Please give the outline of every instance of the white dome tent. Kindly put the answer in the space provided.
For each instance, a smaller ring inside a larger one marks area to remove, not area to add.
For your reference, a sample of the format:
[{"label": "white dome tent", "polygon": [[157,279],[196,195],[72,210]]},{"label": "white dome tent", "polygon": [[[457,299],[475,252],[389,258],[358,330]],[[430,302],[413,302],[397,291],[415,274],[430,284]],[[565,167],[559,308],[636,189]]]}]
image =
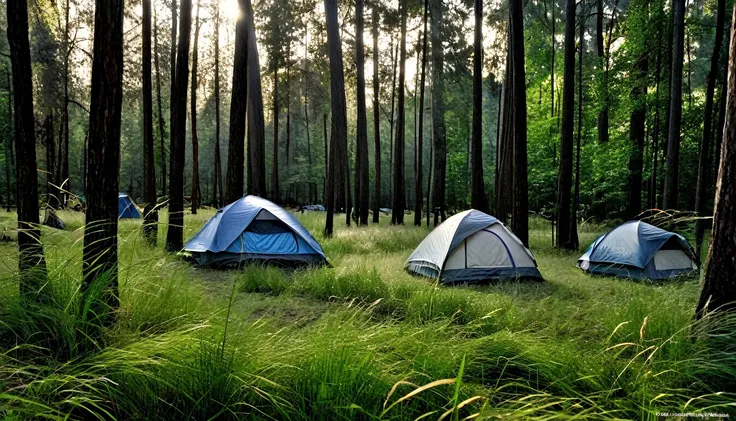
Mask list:
[{"label": "white dome tent", "polygon": [[424,239],[407,260],[406,267],[410,273],[437,279],[444,284],[482,283],[500,280],[531,279],[543,280],[532,254],[497,218],[473,209],[452,216],[435,229]]}]

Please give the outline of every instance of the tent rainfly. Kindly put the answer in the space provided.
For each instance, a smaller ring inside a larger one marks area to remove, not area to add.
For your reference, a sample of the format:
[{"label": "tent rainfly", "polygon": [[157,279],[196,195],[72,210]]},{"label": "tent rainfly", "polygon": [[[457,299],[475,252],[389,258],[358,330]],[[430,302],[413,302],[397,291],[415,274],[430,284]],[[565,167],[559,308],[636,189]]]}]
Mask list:
[{"label": "tent rainfly", "polygon": [[437,279],[444,284],[482,283],[500,280],[531,279],[539,280],[543,279],[536,265],[533,255],[514,234],[509,231],[498,219],[477,210],[472,209],[452,216],[432,231],[419,245],[407,260],[406,267],[410,273]]},{"label": "tent rainfly", "polygon": [[319,266],[328,264],[326,256],[319,244],[292,214],[272,202],[254,195],[248,195],[220,209],[216,213],[205,225],[199,233],[185,245],[184,249],[199,265],[219,267],[237,266],[250,262],[261,262],[286,267]]},{"label": "tent rainfly", "polygon": [[119,193],[118,198],[118,219],[140,219],[141,215],[136,206],[132,200],[127,194],[123,193]]},{"label": "tent rainfly", "polygon": [[661,229],[642,221],[629,221],[620,225],[604,235],[597,238],[578,261],[577,266],[584,271],[594,274],[615,276],[627,278],[660,280],[697,273],[699,266],[699,261],[692,248],[684,237],[678,234]]}]

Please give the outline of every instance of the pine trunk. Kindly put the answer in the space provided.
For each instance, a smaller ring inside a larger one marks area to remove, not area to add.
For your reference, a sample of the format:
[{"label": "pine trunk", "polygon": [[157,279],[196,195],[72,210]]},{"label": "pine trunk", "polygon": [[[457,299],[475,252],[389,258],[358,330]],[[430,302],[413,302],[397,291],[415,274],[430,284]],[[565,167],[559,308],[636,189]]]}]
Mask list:
[{"label": "pine trunk", "polygon": [[414,226],[421,226],[422,221],[423,187],[423,168],[424,138],[424,120],[425,98],[426,74],[426,67],[428,43],[428,28],[429,0],[425,0],[424,4],[423,25],[422,36],[420,82],[419,91],[419,107],[417,145],[417,161],[414,213],[415,211],[414,222]]},{"label": "pine trunk", "polygon": [[143,22],[142,35],[142,80],[143,102],[143,158],[144,172],[143,176],[144,220],[143,231],[146,238],[150,243],[155,244],[157,236],[157,227],[158,215],[155,211],[156,199],[156,189],[155,182],[156,178],[154,148],[153,117],[153,98],[151,58],[151,0],[142,0],[142,18]]},{"label": "pine trunk", "polygon": [[[177,6],[177,0],[171,0],[171,18],[172,24],[171,28],[170,53],[170,68],[169,115],[169,142],[171,145],[171,138],[173,137],[175,121],[174,117],[175,109],[175,96],[176,86],[175,79],[176,75],[177,43],[177,17],[178,13]],[[173,158],[172,155],[172,151],[169,151],[169,169],[171,170]],[[164,182],[163,194],[166,196],[168,191],[166,187],[166,182]]]},{"label": "pine trunk", "polygon": [[527,120],[526,79],[524,57],[523,6],[521,0],[512,0],[509,7],[510,19],[511,45],[513,68],[513,118],[514,126],[513,149],[513,197],[512,220],[512,230],[522,243],[528,246],[528,190],[527,155]]},{"label": "pine trunk", "polygon": [[374,155],[374,169],[375,173],[374,188],[373,213],[373,223],[379,223],[380,206],[381,198],[381,165],[382,161],[381,156],[380,117],[380,90],[379,57],[379,46],[378,42],[379,22],[378,5],[372,6],[372,25],[373,47],[373,93]]},{"label": "pine trunk", "polygon": [[[244,166],[246,123],[246,115],[248,99],[247,68],[247,60],[248,30],[246,18],[237,19],[235,34],[234,60],[232,77],[229,129],[228,154],[224,204],[231,203],[241,198],[244,192]],[[243,16],[246,12],[245,4],[247,0],[238,0],[240,15]]]},{"label": "pine trunk", "polygon": [[159,61],[157,27],[158,29],[157,18],[157,14],[154,7],[153,37],[154,55],[154,60],[156,75],[157,104],[158,112],[159,137],[160,143],[160,155],[162,195],[166,196],[166,179],[167,175],[166,170],[166,164],[165,133],[165,129],[162,105],[161,86],[161,79]]},{"label": "pine trunk", "polygon": [[577,231],[578,215],[578,211],[580,204],[580,158],[582,138],[583,122],[583,54],[585,41],[584,37],[585,29],[585,19],[584,12],[585,0],[581,0],[580,7],[579,27],[578,70],[578,101],[577,99],[578,113],[575,160],[575,179],[571,213],[569,240],[573,250],[579,250],[579,240]]},{"label": "pine trunk", "polygon": [[672,51],[672,64],[670,92],[669,125],[667,143],[667,163],[664,186],[664,208],[669,209],[678,209],[679,177],[680,133],[682,121],[682,90],[683,68],[684,32],[685,0],[673,0],[673,9],[674,23]]},{"label": "pine trunk", "polygon": [[430,0],[432,51],[432,133],[434,149],[434,160],[433,191],[432,195],[433,201],[434,223],[435,227],[446,218],[445,209],[446,146],[446,138],[444,112],[444,77],[443,73],[444,55],[442,42],[443,14],[443,7],[442,0]]},{"label": "pine trunk", "polygon": [[266,193],[265,144],[265,128],[263,100],[260,75],[260,66],[251,0],[244,0],[248,33],[247,40],[248,52],[247,56],[248,92],[250,100],[253,126],[252,131],[253,137],[247,164],[249,168],[248,172],[252,179],[248,181],[253,190],[248,193],[264,197]]},{"label": "pine trunk", "polygon": [[574,84],[575,76],[575,17],[576,5],[574,0],[567,0],[566,7],[565,40],[562,110],[562,130],[561,134],[557,202],[557,247],[574,250],[570,237],[571,225],[571,197],[573,165],[574,125],[574,98],[575,88]]},{"label": "pine trunk", "polygon": [[192,56],[191,99],[190,107],[191,121],[192,157],[192,174],[191,195],[190,199],[191,203],[191,214],[197,214],[197,210],[200,206],[201,195],[200,186],[199,159],[199,154],[197,126],[197,106],[198,68],[198,48],[200,28],[199,16],[200,4],[198,0],[197,5],[197,11],[195,19],[195,32]]},{"label": "pine trunk", "polygon": [[475,0],[474,5],[474,14],[475,18],[474,35],[473,81],[472,138],[470,156],[471,161],[470,168],[470,185],[471,207],[486,213],[489,213],[487,198],[485,192],[485,188],[483,172],[482,139],[482,104],[483,100],[482,77],[482,23],[483,19],[482,0]]},{"label": "pine trunk", "polygon": [[215,136],[214,159],[214,171],[212,195],[212,206],[218,208],[223,204],[223,189],[222,174],[221,151],[220,138],[221,134],[220,119],[220,62],[219,39],[219,26],[220,22],[219,5],[216,5],[215,17],[214,34],[213,38],[214,44],[214,95],[215,117]]},{"label": "pine trunk", "polygon": [[274,79],[273,104],[273,156],[271,172],[271,199],[276,202],[278,202],[280,197],[279,184],[279,104],[278,93],[279,95],[278,74],[278,64],[274,64]]},{"label": "pine trunk", "polygon": [[364,7],[364,0],[356,0],[356,52],[357,74],[357,127],[356,146],[355,183],[354,187],[355,195],[354,206],[355,204],[356,220],[359,225],[367,225],[369,212],[369,166],[368,153],[367,114],[365,92],[365,75],[364,68],[365,64],[363,35],[364,27],[363,11]]},{"label": "pine trunk", "polygon": [[404,224],[404,218],[406,200],[404,164],[405,142],[405,88],[406,40],[407,0],[400,0],[399,2],[401,21],[401,31],[398,88],[397,113],[396,132],[394,146],[393,175],[392,224]]}]

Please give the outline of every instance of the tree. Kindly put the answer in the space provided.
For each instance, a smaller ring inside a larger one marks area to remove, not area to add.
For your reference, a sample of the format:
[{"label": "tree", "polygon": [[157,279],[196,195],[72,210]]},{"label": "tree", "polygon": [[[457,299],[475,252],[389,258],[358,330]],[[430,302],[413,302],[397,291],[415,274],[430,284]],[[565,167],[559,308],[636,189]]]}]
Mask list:
[{"label": "tree", "polygon": [[159,133],[160,147],[160,156],[162,195],[166,196],[166,179],[167,175],[166,168],[165,130],[162,106],[161,83],[161,79],[159,62],[158,41],[157,31],[158,33],[157,14],[154,9],[153,35],[154,55],[154,61],[156,73],[157,106],[158,110]]},{"label": "tree", "polygon": [[[706,99],[704,110],[703,135],[701,141],[699,155],[695,202],[695,209],[699,216],[703,217],[705,213],[705,199],[708,183],[708,179],[711,168],[710,147],[713,135],[712,130],[714,95],[719,62],[719,58],[723,41],[723,31],[726,9],[725,0],[718,0],[717,9],[717,17],[715,41],[710,61],[710,70],[707,76]],[[695,230],[695,243],[696,255],[700,256],[706,223],[704,219],[697,219]],[[719,126],[714,129],[719,130]]]},{"label": "tree", "polygon": [[[331,236],[333,231],[333,219],[335,203],[335,195],[336,177],[341,176],[349,179],[349,170],[337,171],[341,163],[346,163],[347,141],[347,115],[344,82],[344,75],[342,57],[342,49],[339,29],[337,0],[324,0],[325,7],[330,73],[330,90],[332,117],[330,140],[328,175],[326,194],[327,198],[327,214],[325,230],[325,235]],[[348,186],[347,182],[342,182],[343,187]],[[345,153],[345,161],[341,160]],[[344,195],[349,198],[349,192]]]},{"label": "tree", "polygon": [[[169,108],[169,129],[170,143],[173,136],[175,120],[174,116],[175,110],[175,98],[176,86],[175,82],[176,72],[177,46],[177,0],[171,0],[171,6],[170,10],[171,14],[171,26],[170,55],[170,85]],[[172,151],[169,151],[169,168],[171,169],[173,157],[172,156]],[[166,195],[166,181],[163,184],[163,194]]]},{"label": "tree", "polygon": [[513,188],[512,230],[525,246],[528,246],[528,185],[527,162],[527,113],[526,90],[526,78],[524,58],[524,41],[523,6],[521,0],[511,0],[509,8],[510,36],[510,48],[512,60],[513,72],[512,82],[514,135],[513,152],[514,159]]},{"label": "tree", "polygon": [[434,168],[432,197],[433,201],[434,225],[438,225],[440,220],[444,221],[446,217],[445,208],[446,147],[446,139],[444,109],[444,58],[442,42],[443,14],[443,7],[442,0],[430,0],[432,51],[432,117]]},{"label": "tree", "polygon": [[[721,146],[720,165],[716,191],[711,240],[700,298],[696,311],[697,317],[703,317],[707,311],[732,309],[736,308],[736,258],[736,211],[736,76],[736,55],[730,54],[728,61],[728,93],[723,142]],[[736,8],[734,8],[731,27],[730,51],[736,50]]]},{"label": "tree", "polygon": [[187,89],[189,74],[189,56],[191,21],[191,0],[181,0],[180,9],[179,41],[177,46],[176,81],[174,95],[174,125],[171,134],[170,150],[171,162],[170,168],[169,223],[167,235],[166,246],[169,251],[179,251],[183,246],[184,204],[183,200],[184,190],[184,173],[186,126]]},{"label": "tree", "polygon": [[364,0],[356,0],[356,55],[357,77],[357,125],[356,148],[355,181],[354,189],[355,193],[354,203],[356,220],[359,225],[367,225],[369,210],[369,173],[366,105],[365,92],[365,75],[364,68],[365,64],[363,35],[364,27],[363,11],[364,7]]},{"label": "tree", "polygon": [[397,116],[396,131],[394,146],[393,177],[392,224],[403,224],[404,220],[405,205],[406,199],[404,165],[405,135],[405,89],[406,37],[407,0],[399,0],[401,27],[398,92]]},{"label": "tree", "polygon": [[381,148],[380,125],[380,91],[379,68],[379,48],[378,39],[379,23],[378,4],[372,5],[372,25],[373,47],[373,97],[374,151],[374,165],[375,169],[374,192],[373,215],[373,223],[379,223],[381,195]]},{"label": "tree", "polygon": [[109,326],[113,320],[113,311],[119,307],[117,268],[117,237],[121,126],[123,87],[123,22],[124,0],[97,0],[95,4],[94,37],[88,146],[87,189],[83,257],[83,282],[81,288],[82,302],[92,302],[90,311],[102,326]]},{"label": "tree", "polygon": [[273,102],[273,156],[271,176],[271,199],[275,201],[279,201],[280,194],[279,187],[279,110],[279,77],[278,72],[279,68],[278,59],[274,57],[273,75],[274,79]]},{"label": "tree", "polygon": [[428,40],[427,30],[428,12],[428,0],[424,0],[424,5],[422,39],[422,55],[421,59],[419,104],[418,129],[416,150],[417,152],[417,162],[414,212],[415,210],[414,221],[414,226],[421,226],[422,219],[423,177],[423,157],[424,117],[426,64]]},{"label": "tree", "polygon": [[250,154],[248,158],[248,184],[251,188],[250,194],[261,196],[266,196],[265,143],[265,127],[263,107],[263,100],[260,75],[260,65],[251,0],[244,0],[245,12],[245,17],[247,21],[247,75],[248,91],[251,108],[249,112],[252,116],[252,130],[253,138],[249,140],[249,146]]},{"label": "tree", "polygon": [[574,0],[567,0],[566,5],[565,40],[563,86],[562,130],[561,134],[557,200],[557,246],[568,249],[575,249],[570,237],[571,231],[571,195],[573,166],[574,104],[574,95],[575,89],[574,85],[575,47],[575,13],[576,5]]},{"label": "tree", "polygon": [[[603,24],[604,12],[604,5],[603,0],[596,0],[597,9],[596,14],[596,37],[597,55],[604,74],[604,81],[602,84],[603,95],[602,107],[598,115],[597,125],[598,133],[598,143],[606,143],[609,139],[609,112],[608,72],[608,56],[604,47],[604,28]],[[609,24],[611,27],[614,23],[613,20]]]},{"label": "tree", "polygon": [[239,8],[239,16],[236,22],[234,56],[231,91],[229,130],[228,155],[225,191],[225,203],[231,203],[241,198],[243,194],[244,186],[243,174],[244,170],[244,144],[246,132],[246,116],[248,96],[247,72],[248,38],[248,28],[246,16],[246,0],[238,0]]},{"label": "tree", "polygon": [[214,168],[212,196],[212,206],[217,207],[223,204],[223,191],[220,136],[221,136],[220,129],[220,64],[219,35],[220,16],[219,3],[215,2],[214,25],[214,33],[213,37],[214,47],[214,95],[215,117],[215,134],[214,161]]},{"label": "tree", "polygon": [[197,0],[197,10],[195,20],[195,32],[192,56],[191,101],[191,128],[192,150],[192,175],[191,198],[191,210],[192,214],[197,214],[197,210],[200,205],[200,199],[201,195],[200,190],[199,157],[199,152],[197,126],[197,105],[198,67],[198,49],[200,29],[200,2]]},{"label": "tree", "polygon": [[18,238],[20,282],[20,295],[38,300],[40,291],[45,282],[46,268],[43,247],[40,240],[38,195],[33,98],[31,59],[28,32],[28,8],[26,0],[9,0],[7,4],[7,33],[13,78],[13,97],[15,113],[15,148],[17,152],[16,173],[16,198],[18,221]]},{"label": "tree", "polygon": [[153,108],[153,100],[151,58],[151,0],[142,0],[142,18],[143,22],[142,35],[142,80],[143,102],[143,150],[144,172],[144,224],[144,234],[148,241],[156,244],[158,215],[155,210],[156,202],[156,190],[155,181],[156,177],[154,159]]},{"label": "tree", "polygon": [[473,72],[473,103],[472,126],[472,141],[470,153],[471,167],[470,181],[471,191],[471,207],[486,213],[489,212],[485,189],[483,173],[482,140],[482,100],[483,96],[482,81],[482,23],[483,19],[482,0],[475,0],[474,14],[475,18]]},{"label": "tree", "polygon": [[578,118],[576,142],[575,155],[575,180],[573,197],[572,202],[569,241],[573,250],[579,249],[579,240],[577,230],[578,212],[580,205],[580,160],[581,146],[583,127],[583,56],[585,40],[584,38],[585,30],[585,0],[581,0],[580,4],[580,8],[578,48],[579,55],[578,60]]},{"label": "tree", "polygon": [[674,209],[678,207],[680,133],[682,121],[682,88],[684,41],[684,30],[685,0],[673,0],[673,7],[674,25],[672,41],[672,65],[670,91],[669,124],[667,142],[667,165],[665,175],[664,195],[663,202],[665,208]]}]

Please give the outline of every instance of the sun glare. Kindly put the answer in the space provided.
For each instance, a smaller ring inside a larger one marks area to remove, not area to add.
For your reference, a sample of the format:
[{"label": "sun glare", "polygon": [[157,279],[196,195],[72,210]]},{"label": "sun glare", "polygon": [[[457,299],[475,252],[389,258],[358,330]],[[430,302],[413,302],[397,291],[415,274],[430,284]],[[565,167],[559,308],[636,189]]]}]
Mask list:
[{"label": "sun glare", "polygon": [[238,18],[240,14],[239,10],[238,1],[236,0],[221,0],[220,7],[224,14],[227,18],[234,21]]}]

